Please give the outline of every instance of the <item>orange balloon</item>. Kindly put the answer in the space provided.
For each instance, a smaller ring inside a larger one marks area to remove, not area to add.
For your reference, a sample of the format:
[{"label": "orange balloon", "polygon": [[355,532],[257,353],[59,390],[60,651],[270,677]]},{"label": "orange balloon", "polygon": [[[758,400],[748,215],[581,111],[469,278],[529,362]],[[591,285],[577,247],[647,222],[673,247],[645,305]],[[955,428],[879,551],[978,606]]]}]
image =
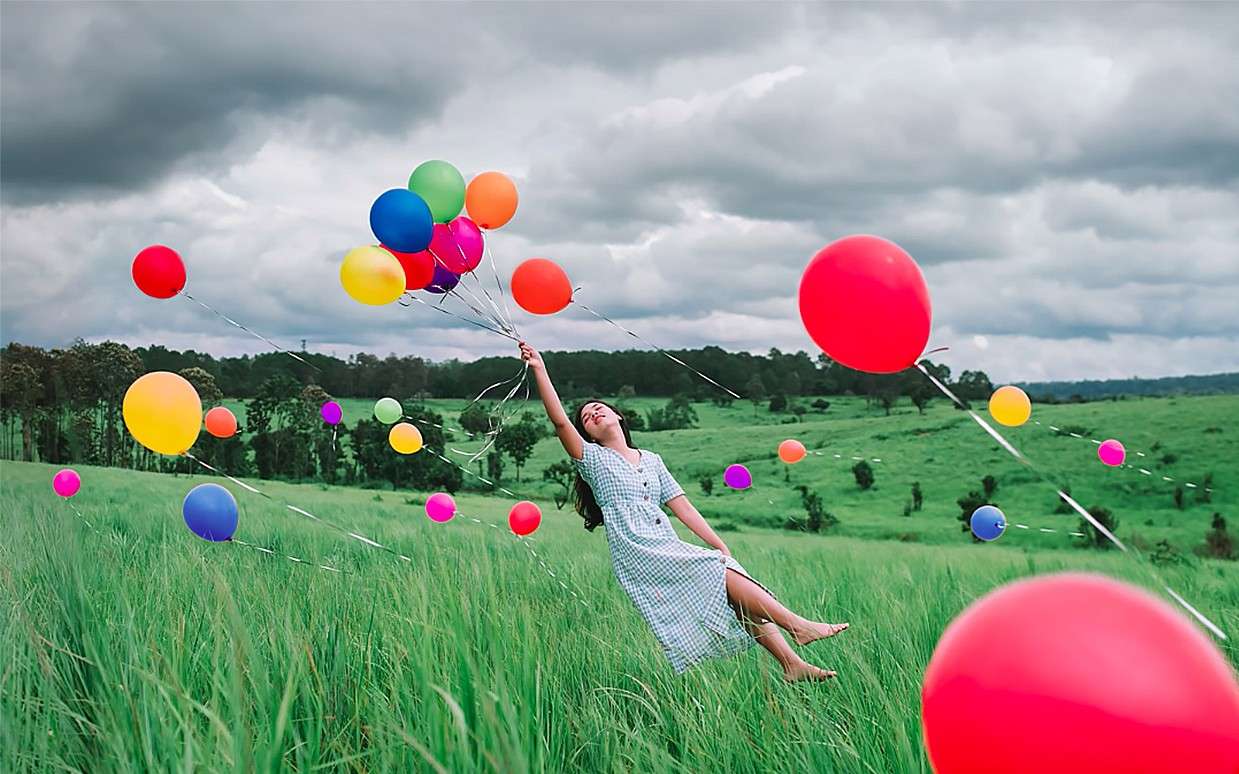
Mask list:
[{"label": "orange balloon", "polygon": [[465,204],[469,217],[479,227],[485,229],[496,229],[506,224],[514,216],[518,203],[518,195],[515,185],[510,178],[499,172],[494,171],[480,174],[471,180],[466,189]]},{"label": "orange balloon", "polygon": [[205,426],[208,433],[215,437],[223,439],[231,437],[236,433],[238,425],[236,417],[227,407],[217,406],[207,412],[205,418]]},{"label": "orange balloon", "polygon": [[806,448],[799,440],[789,439],[780,443],[778,449],[779,458],[784,462],[789,464],[793,464],[798,462],[804,458],[806,454]]},{"label": "orange balloon", "polygon": [[572,289],[568,276],[559,266],[549,259],[541,258],[531,258],[518,265],[513,274],[510,285],[513,296],[517,304],[530,313],[545,315],[556,313],[568,305],[572,299]]}]

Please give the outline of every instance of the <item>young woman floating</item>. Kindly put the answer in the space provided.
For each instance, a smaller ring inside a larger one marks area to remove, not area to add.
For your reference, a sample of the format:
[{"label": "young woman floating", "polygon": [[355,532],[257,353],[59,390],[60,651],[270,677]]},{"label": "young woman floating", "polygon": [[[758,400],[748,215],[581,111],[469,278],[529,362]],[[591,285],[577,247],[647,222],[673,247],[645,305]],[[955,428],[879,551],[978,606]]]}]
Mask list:
[{"label": "young woman floating", "polygon": [[[785,629],[800,647],[846,630],[848,623],[830,624],[808,620],[787,609],[762,585],[753,580],[686,497],[658,454],[634,448],[625,419],[615,408],[597,399],[585,402],[570,420],[561,404],[539,353],[522,341],[520,355],[534,373],[543,404],[559,439],[579,472],[575,490],[577,511],[583,516],[587,531],[604,524],[616,579],[651,628],[676,673],[705,659],[728,656],[760,643],[781,665],[786,681],[823,680],[837,674],[807,663],[793,650],[778,629]],[[665,504],[681,522],[715,550],[708,550],[681,541],[660,506]]]}]

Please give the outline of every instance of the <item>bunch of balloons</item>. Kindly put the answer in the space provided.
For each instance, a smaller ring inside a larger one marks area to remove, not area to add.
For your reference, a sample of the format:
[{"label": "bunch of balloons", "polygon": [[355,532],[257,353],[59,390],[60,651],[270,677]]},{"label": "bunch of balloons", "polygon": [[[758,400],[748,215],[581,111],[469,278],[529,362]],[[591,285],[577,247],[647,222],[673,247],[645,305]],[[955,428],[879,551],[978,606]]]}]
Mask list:
[{"label": "bunch of balloons", "polygon": [[445,294],[457,286],[463,274],[474,271],[482,261],[485,242],[482,230],[499,229],[514,216],[518,202],[517,190],[511,179],[499,172],[484,172],[467,183],[459,171],[447,161],[435,160],[422,163],[411,173],[406,187],[387,190],[376,199],[370,208],[369,225],[379,245],[361,246],[348,251],[340,268],[340,280],[346,292],[359,303],[382,306],[398,299],[406,290]]}]

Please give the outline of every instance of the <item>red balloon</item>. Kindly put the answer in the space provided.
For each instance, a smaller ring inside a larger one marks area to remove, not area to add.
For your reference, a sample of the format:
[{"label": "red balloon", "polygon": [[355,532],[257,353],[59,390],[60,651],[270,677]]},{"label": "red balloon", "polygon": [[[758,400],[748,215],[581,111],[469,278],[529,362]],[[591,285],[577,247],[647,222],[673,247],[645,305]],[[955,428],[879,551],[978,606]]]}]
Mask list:
[{"label": "red balloon", "polygon": [[1018,581],[996,590],[970,605],[944,632],[927,667],[922,688],[922,719],[929,758],[936,772],[1076,773],[1121,772],[1239,772],[1239,686],[1226,660],[1202,632],[1168,604],[1138,588],[1099,575],[1064,573]]},{"label": "red balloon", "polygon": [[132,276],[136,285],[143,293],[156,298],[170,298],[182,290],[186,282],[186,270],[183,262],[177,251],[162,245],[152,245],[142,250],[136,255],[132,264]]},{"label": "red balloon", "polygon": [[537,505],[529,501],[522,501],[515,504],[509,512],[509,525],[512,532],[519,536],[531,534],[539,527],[542,517],[541,512]]},{"label": "red balloon", "polygon": [[421,251],[413,253],[398,252],[385,245],[381,246],[396,258],[404,270],[407,290],[417,290],[422,289],[429,285],[434,275],[435,260],[429,251]]},{"label": "red balloon", "polygon": [[799,292],[799,305],[803,323],[810,337],[830,358],[850,368],[871,373],[894,373],[912,366],[924,351],[929,335],[932,314],[929,294],[919,267],[907,253],[892,242],[874,236],[858,235],[843,238],[823,248],[809,263],[802,277]]},{"label": "red balloon", "polygon": [[510,288],[514,299],[519,306],[530,313],[544,315],[556,313],[566,307],[571,301],[573,291],[567,274],[553,261],[543,258],[531,258],[518,265],[511,276]]}]

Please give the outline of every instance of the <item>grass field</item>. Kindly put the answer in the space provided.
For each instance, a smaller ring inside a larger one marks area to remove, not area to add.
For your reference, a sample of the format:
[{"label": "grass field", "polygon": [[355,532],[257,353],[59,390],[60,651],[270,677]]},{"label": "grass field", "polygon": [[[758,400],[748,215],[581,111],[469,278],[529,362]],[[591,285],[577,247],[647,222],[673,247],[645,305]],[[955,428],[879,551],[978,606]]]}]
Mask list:
[{"label": "grass field", "polygon": [[[237,545],[204,543],[184,529],[179,503],[189,487],[210,479],[80,467],[84,488],[72,502],[90,526],[50,492],[51,466],[4,462],[5,533],[0,548],[0,771],[296,770],[301,771],[925,771],[919,716],[920,676],[945,625],[974,598],[1012,578],[1060,569],[1093,569],[1155,589],[1151,565],[1128,556],[1069,548],[1065,536],[1013,531],[996,544],[971,545],[958,530],[954,500],[990,472],[1001,481],[996,498],[1013,521],[1075,526],[1075,518],[1053,514],[1053,489],[1019,468],[961,413],[939,406],[922,417],[905,408],[888,418],[865,410],[862,401],[841,401],[815,422],[783,426],[764,409],[699,407],[701,429],[639,435],[638,444],[661,452],[708,519],[742,525],[723,535],[739,559],[796,610],[853,625],[847,634],[807,647],[805,656],[841,674],[831,685],[785,686],[771,660],[758,650],[674,676],[642,621],[611,578],[604,534],[583,532],[579,518],[542,500],[547,519],[525,546],[501,528],[508,503],[473,493],[457,497],[464,517],[436,526],[422,515],[422,494],[255,481],[271,500],[234,489],[242,509],[238,538],[278,551],[275,557]],[[1184,549],[1202,541],[1210,512],[1236,513],[1236,397],[1217,397],[1038,407],[1036,419],[1116,438],[1151,455],[1155,476],[1101,468],[1089,443],[1031,424],[1009,435],[1047,474],[1066,477],[1082,503],[1106,505],[1120,515],[1119,537],[1171,540]],[[1235,563],[1195,560],[1156,571],[1231,634],[1239,633],[1239,568]],[[760,528],[799,510],[796,482],[815,488],[842,522],[836,534],[810,535]],[[750,492],[703,495],[695,480],[736,460],[751,465],[757,485]],[[1208,470],[1214,472],[1214,501],[1176,510],[1163,475],[1194,480]],[[289,502],[398,549],[413,561],[403,562],[286,510]],[[792,435],[827,453],[790,468],[790,484],[773,456],[776,442]],[[879,459],[875,489],[861,493],[836,453]],[[900,513],[913,479],[926,490],[925,510],[905,518]],[[545,440],[526,469],[528,478],[559,456]],[[507,483],[522,494],[545,492],[540,485]],[[1233,636],[1222,649],[1238,665]],[[904,533],[917,541],[872,540]]]}]

